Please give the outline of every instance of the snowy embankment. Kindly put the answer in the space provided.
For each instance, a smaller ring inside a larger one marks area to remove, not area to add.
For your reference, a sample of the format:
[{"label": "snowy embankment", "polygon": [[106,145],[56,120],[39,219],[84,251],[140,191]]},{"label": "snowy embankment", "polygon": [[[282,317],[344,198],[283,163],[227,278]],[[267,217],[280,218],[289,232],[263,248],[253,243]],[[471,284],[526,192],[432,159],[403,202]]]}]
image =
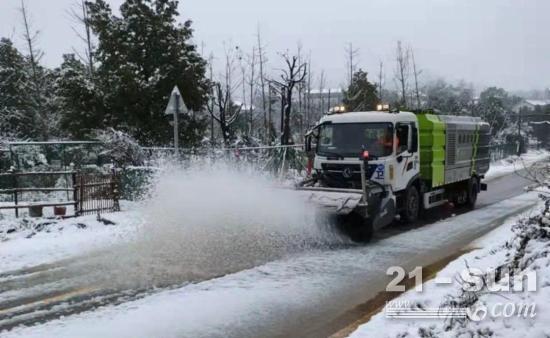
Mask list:
[{"label": "snowy embankment", "polygon": [[[0,219],[0,273],[6,273],[14,270],[26,268],[42,264],[47,264],[72,257],[86,254],[109,246],[118,242],[131,240],[136,228],[142,221],[139,215],[134,211],[122,211],[122,212],[103,215],[98,219],[97,215],[83,216],[75,218],[60,219],[56,218],[16,218],[10,215]],[[133,204],[123,203],[123,210],[137,208]]]},{"label": "snowy embankment", "polygon": [[522,169],[531,167],[534,164],[538,162],[550,158],[550,152],[543,150],[531,150],[526,153],[519,156],[511,156],[507,158],[491,163],[489,171],[485,175],[485,179],[492,179],[506,175]]},{"label": "snowy embankment", "polygon": [[[550,337],[550,306],[548,302],[550,296],[550,202],[541,202],[531,210],[506,222],[500,227],[473,243],[471,247],[476,249],[451,262],[432,279],[422,286],[422,291],[410,290],[385,305],[382,310],[350,335],[351,338],[374,337],[517,337]],[[441,283],[446,280],[452,281],[452,284]]]}]

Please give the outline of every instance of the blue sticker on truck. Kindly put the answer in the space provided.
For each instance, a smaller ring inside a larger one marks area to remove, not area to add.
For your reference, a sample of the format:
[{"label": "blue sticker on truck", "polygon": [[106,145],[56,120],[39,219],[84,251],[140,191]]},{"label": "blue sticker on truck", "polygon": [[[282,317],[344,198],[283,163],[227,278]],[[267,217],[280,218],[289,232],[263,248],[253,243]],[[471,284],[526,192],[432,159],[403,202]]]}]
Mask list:
[{"label": "blue sticker on truck", "polygon": [[376,168],[374,174],[374,178],[377,179],[384,179],[384,174],[385,168],[384,164],[379,164]]}]

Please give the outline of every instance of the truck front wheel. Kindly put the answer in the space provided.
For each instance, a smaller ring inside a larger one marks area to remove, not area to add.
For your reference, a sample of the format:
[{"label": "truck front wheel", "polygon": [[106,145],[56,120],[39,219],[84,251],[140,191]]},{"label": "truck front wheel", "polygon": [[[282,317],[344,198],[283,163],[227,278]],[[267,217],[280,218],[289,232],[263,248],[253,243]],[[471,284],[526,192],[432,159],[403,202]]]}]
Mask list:
[{"label": "truck front wheel", "polygon": [[347,215],[342,215],[338,217],[338,228],[347,236],[354,242],[363,243],[369,242],[373,236],[374,230],[372,223],[370,219],[364,217],[357,213],[353,212]]},{"label": "truck front wheel", "polygon": [[403,208],[400,214],[402,220],[407,223],[411,223],[415,222],[418,218],[420,207],[420,202],[418,190],[415,185],[411,185],[407,190],[404,197],[403,204]]}]

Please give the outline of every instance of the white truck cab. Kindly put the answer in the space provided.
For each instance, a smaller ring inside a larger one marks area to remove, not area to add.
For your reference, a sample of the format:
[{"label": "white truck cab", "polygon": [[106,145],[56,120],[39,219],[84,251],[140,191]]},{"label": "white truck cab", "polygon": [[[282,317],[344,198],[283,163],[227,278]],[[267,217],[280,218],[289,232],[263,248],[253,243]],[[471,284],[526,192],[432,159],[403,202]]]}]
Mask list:
[{"label": "white truck cab", "polygon": [[389,190],[396,192],[406,189],[410,181],[419,174],[418,124],[416,116],[409,112],[400,112],[396,113],[375,111],[357,112],[327,115],[322,118],[316,128],[316,137],[315,154],[313,167],[318,175],[323,175],[330,186],[345,188],[360,188],[360,165],[364,159],[362,158],[364,151],[368,152],[368,168],[366,168],[366,178],[386,186]]}]

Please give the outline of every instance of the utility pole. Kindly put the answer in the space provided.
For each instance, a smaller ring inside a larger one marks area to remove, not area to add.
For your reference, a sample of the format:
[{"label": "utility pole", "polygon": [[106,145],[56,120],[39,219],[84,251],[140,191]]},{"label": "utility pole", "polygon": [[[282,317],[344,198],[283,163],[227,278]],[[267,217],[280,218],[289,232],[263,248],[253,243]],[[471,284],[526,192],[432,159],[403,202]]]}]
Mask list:
[{"label": "utility pole", "polygon": [[380,102],[383,102],[383,93],[382,95],[383,87],[383,63],[384,62],[380,61],[379,66],[379,74],[378,79],[379,77],[378,86],[378,90],[379,98]]},{"label": "utility pole", "polygon": [[518,109],[518,115],[517,119],[518,123],[517,122],[518,134],[518,140],[517,155],[519,156],[521,155],[522,147],[521,128],[521,109],[522,108]]}]

